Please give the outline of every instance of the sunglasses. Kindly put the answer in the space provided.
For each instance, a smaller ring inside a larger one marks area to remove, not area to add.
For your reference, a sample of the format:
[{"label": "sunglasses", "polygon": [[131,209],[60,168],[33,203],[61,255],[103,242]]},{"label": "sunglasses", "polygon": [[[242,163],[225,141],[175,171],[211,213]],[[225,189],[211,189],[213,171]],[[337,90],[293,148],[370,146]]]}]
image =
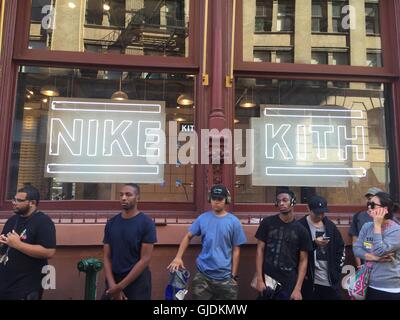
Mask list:
[{"label": "sunglasses", "polygon": [[384,207],[382,205],[378,204],[376,204],[376,203],[372,201],[373,202],[367,202],[367,208],[370,207],[372,208],[370,209],[375,209],[376,206],[380,207]]},{"label": "sunglasses", "polygon": [[29,200],[27,199],[14,198],[13,197],[12,202],[17,203],[21,203]]}]

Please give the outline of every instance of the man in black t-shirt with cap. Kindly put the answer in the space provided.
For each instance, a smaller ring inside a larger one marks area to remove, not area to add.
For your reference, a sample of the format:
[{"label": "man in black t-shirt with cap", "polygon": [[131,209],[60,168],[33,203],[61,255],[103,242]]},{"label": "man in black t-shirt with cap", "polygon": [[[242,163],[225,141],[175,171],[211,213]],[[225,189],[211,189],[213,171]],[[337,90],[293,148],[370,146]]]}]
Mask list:
[{"label": "man in black t-shirt with cap", "polygon": [[7,220],[0,237],[1,248],[0,249],[0,300],[34,300],[41,299],[43,289],[42,284],[43,272],[42,274],[43,267],[47,265],[47,260],[55,255],[56,241],[56,235],[54,223],[47,215],[37,210],[40,199],[39,191],[35,187],[28,185],[18,190],[13,200],[13,209],[16,214]]}]

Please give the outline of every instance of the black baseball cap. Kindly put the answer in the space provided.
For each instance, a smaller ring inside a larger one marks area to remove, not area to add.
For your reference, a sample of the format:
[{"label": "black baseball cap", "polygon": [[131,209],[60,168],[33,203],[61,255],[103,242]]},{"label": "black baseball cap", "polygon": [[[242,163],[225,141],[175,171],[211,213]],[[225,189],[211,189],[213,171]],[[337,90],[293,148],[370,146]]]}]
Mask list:
[{"label": "black baseball cap", "polygon": [[328,205],[327,201],[324,197],[313,195],[315,196],[310,197],[308,201],[308,206],[310,210],[316,214],[321,214],[329,211],[327,205]]},{"label": "black baseball cap", "polygon": [[229,193],[228,189],[225,186],[221,185],[214,185],[211,189],[210,193],[210,197],[216,199],[214,198],[220,199],[224,198],[226,199],[228,197]]}]

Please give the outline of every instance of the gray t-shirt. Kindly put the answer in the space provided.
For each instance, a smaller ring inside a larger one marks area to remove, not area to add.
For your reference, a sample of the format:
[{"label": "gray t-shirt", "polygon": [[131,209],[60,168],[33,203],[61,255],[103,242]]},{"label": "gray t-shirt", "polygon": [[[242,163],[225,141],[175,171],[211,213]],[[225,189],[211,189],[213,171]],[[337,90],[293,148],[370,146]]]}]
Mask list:
[{"label": "gray t-shirt", "polygon": [[[315,269],[314,284],[325,286],[330,286],[328,275],[327,247],[317,246],[314,252]],[[325,226],[317,227],[309,221],[307,217],[307,222],[311,232],[313,242],[317,237],[322,237],[325,233]]]},{"label": "gray t-shirt", "polygon": [[361,229],[364,224],[368,222],[372,222],[372,218],[369,216],[367,211],[364,211],[354,214],[351,225],[348,232],[351,237],[355,236],[358,237]]}]

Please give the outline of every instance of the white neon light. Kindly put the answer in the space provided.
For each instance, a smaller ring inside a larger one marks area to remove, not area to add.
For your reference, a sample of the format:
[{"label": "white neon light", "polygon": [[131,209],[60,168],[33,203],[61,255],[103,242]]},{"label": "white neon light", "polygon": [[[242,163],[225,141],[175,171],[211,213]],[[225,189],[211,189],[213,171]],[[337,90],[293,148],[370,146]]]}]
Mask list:
[{"label": "white neon light", "polygon": [[[129,145],[124,136],[125,131],[132,125],[133,121],[128,120],[124,120],[120,122],[120,123],[115,130],[113,130],[114,126],[114,120],[110,119],[108,119],[104,121],[104,128],[103,151],[103,156],[113,156],[113,146],[115,142],[121,151],[123,157],[129,157],[133,156],[132,150],[130,149]],[[126,124],[126,126],[118,136],[120,136],[124,142],[127,150],[124,151],[122,146],[116,138],[113,138],[115,134],[123,124]],[[107,146],[109,146],[109,152],[106,152],[106,141],[108,137],[106,131],[109,132],[109,125],[111,128],[111,132],[110,136],[112,140],[112,142],[111,143],[107,143]],[[124,152],[127,151],[127,153]]]},{"label": "white neon light", "polygon": [[[137,146],[137,156],[141,157],[152,158],[158,158],[160,154],[160,148],[152,148],[148,147],[148,143],[149,144],[151,145],[155,143],[152,141],[148,142],[148,138],[152,137],[156,137],[158,142],[160,141],[159,134],[155,134],[150,132],[153,130],[160,130],[161,128],[161,122],[159,121],[146,121],[140,120],[138,124]],[[141,144],[140,140],[141,134],[141,128],[142,124],[155,124],[155,127],[147,126],[144,131],[145,133],[145,137],[144,148],[145,150],[154,151],[158,155],[153,155],[149,154],[150,152],[141,153],[140,148]]]},{"label": "white neon light", "polygon": [[[322,167],[324,168],[312,167],[298,167],[300,166],[292,167],[281,166],[277,167],[272,167],[268,166],[270,167],[265,167],[265,174],[268,176],[289,176],[308,177],[312,176],[321,177],[366,177],[367,173],[366,169],[361,167],[355,168],[330,168]],[[314,175],[311,171],[317,171],[315,170],[328,171],[332,171],[332,173],[319,174],[315,173]],[[361,172],[361,174],[337,174],[341,171],[356,172]],[[289,171],[287,170],[300,171],[310,171],[306,173],[296,173],[292,172],[288,173],[284,173],[281,171]],[[282,170],[278,173],[272,173],[268,170]]]},{"label": "white neon light", "polygon": [[[282,124],[276,132],[274,130],[274,124],[266,124],[265,127],[266,136],[265,143],[266,150],[265,151],[265,155],[267,159],[275,159],[275,148],[278,148],[282,155],[285,160],[289,160],[293,159],[293,155],[290,150],[285,140],[284,139],[284,135],[290,130],[291,126],[290,124]],[[284,151],[279,143],[277,141],[272,147],[272,156],[268,154],[269,149],[268,148],[268,141],[270,140],[268,137],[269,128],[271,129],[270,131],[272,132],[272,136],[271,140],[274,139],[279,134],[281,130],[284,130],[283,134],[281,134],[281,139],[285,149],[287,150],[288,154],[288,156],[285,155]]]},{"label": "white neon light", "polygon": [[[63,140],[65,145],[73,156],[81,156],[82,152],[83,127],[83,119],[74,119],[73,124],[73,131],[72,136],[69,132],[60,118],[52,118],[50,124],[50,140],[49,155],[58,156],[59,156],[60,152],[60,145],[61,139]],[[58,132],[57,139],[57,144],[56,146],[57,150],[55,153],[52,151],[53,145],[53,126],[55,121],[59,122],[64,129],[65,132],[69,138],[70,142],[72,141],[72,143],[76,143],[76,136],[77,132],[76,127],[78,122],[80,125],[80,130],[79,153],[74,153],[72,149],[70,147],[66,139],[60,131]]]},{"label": "white neon light", "polygon": [[[348,110],[326,109],[321,109],[299,108],[275,108],[265,107],[263,113],[265,117],[274,117],[297,118],[326,118],[349,119],[364,119],[362,110]],[[293,114],[288,113],[286,114],[270,114],[266,111],[298,111],[302,112],[307,111],[328,113],[326,112],[341,113],[350,113],[350,116],[328,115],[319,115],[307,114],[309,115]],[[359,113],[359,116],[352,116],[352,113]]]},{"label": "white neon light", "polygon": [[[152,175],[159,175],[159,166],[155,165],[107,165],[85,164],[58,164],[52,163],[48,164],[46,169],[47,173],[60,174],[70,174],[74,173],[79,174],[123,174]],[[140,172],[124,171],[84,171],[80,170],[76,171],[59,171],[51,170],[51,167],[62,167],[69,168],[67,167],[76,168],[88,167],[91,168],[128,168],[133,169],[135,168],[140,169]],[[156,169],[152,172],[145,172],[144,169],[148,168]]]},{"label": "white neon light", "polygon": [[[327,134],[330,133],[334,133],[334,126],[330,125],[311,125],[309,129],[311,133],[315,133],[317,138],[317,156],[319,160],[326,160],[327,158]],[[327,130],[323,130],[324,134],[323,140],[324,139],[323,144],[324,154],[325,155],[321,156],[321,146],[320,135],[320,131],[316,130],[312,130],[315,128],[327,128]]]},{"label": "white neon light", "polygon": [[[365,161],[366,159],[366,153],[365,134],[365,130],[364,126],[358,126],[354,127],[355,131],[355,137],[351,138],[347,138],[347,128],[344,126],[338,126],[338,155],[340,160],[346,161],[348,158],[348,148],[354,148],[356,151],[356,160],[359,161]],[[360,153],[359,151],[360,145],[349,144],[344,146],[343,151],[342,149],[341,140],[341,136],[340,132],[344,130],[344,139],[348,141],[357,141],[359,136],[358,134],[358,130],[361,130],[362,148],[362,156],[360,159],[359,155]]]},{"label": "white neon light", "polygon": [[[89,122],[88,129],[87,151],[87,155],[90,156],[96,157],[97,156],[98,142],[99,123],[99,121],[94,119],[93,119],[92,119],[87,122]],[[95,148],[94,153],[90,153],[91,139],[94,135],[95,142],[94,147]],[[92,123],[95,123],[95,134],[93,135],[91,131],[92,131]]]},{"label": "white neon light", "polygon": [[[126,103],[102,102],[95,102],[73,101],[52,101],[51,106],[51,110],[64,111],[70,111],[93,112],[103,112],[110,113],[108,112],[125,113],[161,113],[161,104],[148,104]],[[90,105],[88,106],[97,105],[103,106],[107,107],[110,106],[129,107],[133,107],[137,109],[127,110],[102,109],[88,108],[86,109],[81,107],[75,108],[66,108],[55,106],[58,104],[69,104]],[[143,107],[150,108],[155,107],[158,109],[153,111],[149,110],[148,111],[144,110],[137,110],[138,107]]]},{"label": "white neon light", "polygon": [[[297,159],[300,160],[306,160],[307,154],[307,149],[306,130],[306,126],[304,125],[297,125]],[[300,139],[301,135],[303,137],[302,144],[300,140]],[[300,145],[302,145],[303,146],[302,151]]]}]

